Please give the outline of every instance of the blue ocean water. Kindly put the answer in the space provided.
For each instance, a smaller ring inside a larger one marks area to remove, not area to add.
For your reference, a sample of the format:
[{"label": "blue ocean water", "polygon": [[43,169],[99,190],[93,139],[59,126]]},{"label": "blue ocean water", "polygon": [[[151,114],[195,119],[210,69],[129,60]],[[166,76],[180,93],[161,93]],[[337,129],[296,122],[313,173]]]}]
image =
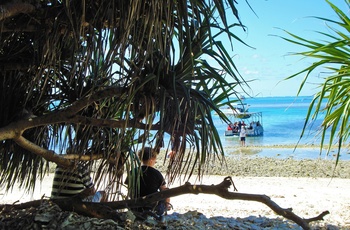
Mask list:
[{"label": "blue ocean water", "polygon": [[[299,97],[270,97],[248,98],[243,101],[249,105],[250,105],[249,112],[262,112],[262,123],[264,130],[264,135],[260,137],[247,137],[246,145],[257,146],[295,145],[296,146],[298,142],[303,145],[320,145],[320,136],[315,135],[319,132],[323,116],[319,116],[317,120],[311,124],[307,125],[306,130],[302,138],[300,139],[301,132],[305,122],[305,119],[312,97],[304,96]],[[317,158],[321,157],[329,159],[333,157],[334,153],[330,153],[327,157],[325,151],[321,152],[318,146],[313,148],[287,149],[281,148],[273,149],[267,148],[263,148],[256,155],[261,156],[276,157],[283,158],[287,157],[302,158]],[[224,135],[227,125],[221,121],[217,115],[213,114],[214,122],[217,129],[221,136],[221,140],[224,147],[231,146],[240,146],[239,137],[228,137]],[[350,159],[350,155],[346,150],[342,150],[340,159],[346,160]]]}]

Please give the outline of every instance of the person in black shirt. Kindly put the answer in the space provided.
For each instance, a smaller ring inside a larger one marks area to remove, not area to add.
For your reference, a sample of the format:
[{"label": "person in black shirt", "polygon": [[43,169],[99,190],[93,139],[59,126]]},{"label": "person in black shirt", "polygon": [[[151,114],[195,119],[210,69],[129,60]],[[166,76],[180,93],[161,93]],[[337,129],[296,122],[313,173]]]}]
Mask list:
[{"label": "person in black shirt", "polygon": [[[139,178],[139,184],[136,179],[134,184],[129,191],[129,196],[133,199],[145,196],[168,189],[164,178],[162,174],[158,170],[154,168],[158,152],[148,147],[143,148],[145,149],[139,151],[138,154],[139,157],[142,162],[141,171],[140,175],[138,175],[138,169],[135,170],[134,173],[131,172],[135,178]],[[170,207],[170,199],[166,197],[166,200],[158,202],[155,208],[156,213],[159,215],[163,215]],[[137,211],[151,210],[153,208],[146,207],[141,208]],[[128,177],[125,182],[128,186],[131,182]]]}]

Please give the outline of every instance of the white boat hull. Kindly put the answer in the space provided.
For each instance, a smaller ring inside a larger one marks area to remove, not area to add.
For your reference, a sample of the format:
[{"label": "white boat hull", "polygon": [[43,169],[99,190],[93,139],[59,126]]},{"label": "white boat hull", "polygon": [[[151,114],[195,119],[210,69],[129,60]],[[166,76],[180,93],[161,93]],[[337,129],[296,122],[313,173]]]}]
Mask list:
[{"label": "white boat hull", "polygon": [[[255,128],[257,129],[246,129],[246,136],[249,137],[259,136],[263,136],[263,130],[262,126],[258,126],[258,127]],[[239,132],[235,132],[231,130],[226,130],[225,132],[225,136],[239,136]]]}]

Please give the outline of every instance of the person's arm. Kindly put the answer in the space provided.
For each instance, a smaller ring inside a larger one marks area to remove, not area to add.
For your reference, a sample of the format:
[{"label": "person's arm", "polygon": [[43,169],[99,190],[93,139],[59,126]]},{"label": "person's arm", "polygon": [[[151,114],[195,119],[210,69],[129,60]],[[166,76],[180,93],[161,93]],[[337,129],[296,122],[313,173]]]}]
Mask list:
[{"label": "person's arm", "polygon": [[[167,210],[170,210],[171,209],[170,198],[167,198],[165,199],[166,203]],[[165,185],[161,185],[159,189],[161,191],[168,190],[169,188]]]},{"label": "person's arm", "polygon": [[96,192],[94,187],[89,187],[91,188],[87,188],[80,193],[79,196],[79,197],[86,198],[86,197],[94,195]]},{"label": "person's arm", "polygon": [[83,198],[94,195],[96,192],[92,179],[90,175],[90,170],[87,168],[89,167],[83,167],[79,170],[81,170],[81,177],[83,184],[85,187],[85,189],[78,195]]}]

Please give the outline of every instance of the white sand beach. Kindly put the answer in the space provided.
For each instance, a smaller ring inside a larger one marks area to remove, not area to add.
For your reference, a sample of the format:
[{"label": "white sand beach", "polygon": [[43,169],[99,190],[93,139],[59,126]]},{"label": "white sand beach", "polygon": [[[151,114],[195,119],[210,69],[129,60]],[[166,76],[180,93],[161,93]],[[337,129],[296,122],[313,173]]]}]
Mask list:
[{"label": "white sand beach", "polygon": [[[302,217],[307,218],[316,216],[322,212],[327,210],[331,213],[326,216],[324,221],[319,222],[320,225],[331,225],[340,227],[340,229],[350,229],[350,179],[328,178],[312,178],[280,177],[233,177],[235,185],[240,193],[264,194],[268,196],[282,208],[293,208],[294,213]],[[189,194],[171,198],[171,202],[174,208],[169,214],[173,212],[182,213],[195,210],[202,213],[207,217],[218,216],[231,217],[264,216],[270,218],[274,218],[279,217],[271,209],[264,204],[252,201],[226,200],[215,195],[200,194],[198,195]],[[16,188],[6,194],[1,189],[0,196],[1,204],[5,203],[9,204],[17,201],[24,202],[50,195],[53,175],[51,172],[45,178],[42,184],[36,187],[34,194],[25,194],[20,189]],[[204,176],[201,182],[189,181],[192,183],[209,185],[214,184],[219,184],[226,176]],[[170,187],[175,187],[180,184],[177,182]]]},{"label": "white sand beach", "polygon": [[[317,216],[324,211],[328,210],[330,214],[326,216],[322,224],[346,227],[350,227],[350,179],[311,178],[275,177],[239,177],[233,179],[239,193],[264,194],[268,196],[282,208],[292,208],[294,213],[304,218],[309,218]],[[200,194],[202,195],[186,195],[172,198],[171,202],[174,206],[174,211],[179,212],[185,212],[191,210],[196,210],[203,213],[208,217],[221,215],[227,217],[265,216],[265,217],[274,218],[279,217],[271,209],[264,204],[252,201],[228,200],[212,195]],[[203,179],[203,184],[219,184],[224,178],[224,176],[205,176]]]}]

